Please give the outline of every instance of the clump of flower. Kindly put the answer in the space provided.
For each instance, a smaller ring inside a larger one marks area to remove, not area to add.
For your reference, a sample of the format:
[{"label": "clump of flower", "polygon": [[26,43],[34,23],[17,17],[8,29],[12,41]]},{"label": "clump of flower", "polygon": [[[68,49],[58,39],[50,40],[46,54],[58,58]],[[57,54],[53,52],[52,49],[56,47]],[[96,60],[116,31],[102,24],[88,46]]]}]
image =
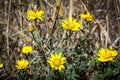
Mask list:
[{"label": "clump of flower", "polygon": [[3,68],[3,63],[0,63],[0,68]]},{"label": "clump of flower", "polygon": [[74,31],[80,30],[78,29],[81,27],[81,23],[76,21],[76,19],[73,19],[71,15],[68,20],[67,22],[67,20],[63,20],[62,23],[61,23],[64,29],[68,29]]},{"label": "clump of flower", "polygon": [[107,49],[109,48],[106,49],[102,48],[98,51],[100,52],[97,54],[98,58],[99,56],[98,61],[102,62],[113,61],[113,60],[117,55],[118,54],[116,50],[112,49]]},{"label": "clump of flower", "polygon": [[93,17],[88,11],[87,14],[80,14],[81,18],[82,18],[89,22],[89,21],[93,21]]},{"label": "clump of flower", "polygon": [[61,71],[64,67],[64,65],[66,58],[64,57],[62,57],[62,53],[58,53],[60,54],[50,54],[50,58],[47,62],[51,65],[50,66],[56,70],[57,70]]},{"label": "clump of flower", "polygon": [[33,26],[29,26],[28,29],[28,31],[32,32],[34,29],[34,27]]},{"label": "clump of flower", "polygon": [[31,52],[32,52],[33,49],[32,46],[24,46],[22,49],[22,53],[27,54]]},{"label": "clump of flower", "polygon": [[24,69],[27,68],[29,63],[28,60],[22,59],[21,60],[17,60],[16,64],[16,68],[20,70],[20,69]]},{"label": "clump of flower", "polygon": [[38,10],[34,11],[32,10],[28,10],[27,13],[28,17],[27,15],[28,20],[33,20],[38,19],[43,20],[43,16],[44,12],[43,10]]}]

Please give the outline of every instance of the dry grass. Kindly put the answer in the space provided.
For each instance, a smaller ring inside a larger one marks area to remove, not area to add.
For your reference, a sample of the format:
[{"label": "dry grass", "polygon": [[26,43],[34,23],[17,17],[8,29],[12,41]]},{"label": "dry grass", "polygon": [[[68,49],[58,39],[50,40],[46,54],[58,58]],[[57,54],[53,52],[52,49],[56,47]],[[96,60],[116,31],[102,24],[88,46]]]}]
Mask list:
[{"label": "dry grass", "polygon": [[[13,79],[17,76],[16,74],[17,72],[14,65],[15,65],[16,59],[19,59],[26,56],[20,55],[22,46],[25,45],[32,45],[36,50],[33,51],[32,56],[35,58],[31,58],[31,56],[27,57],[31,62],[31,63],[38,57],[43,57],[47,55],[52,51],[50,50],[56,51],[56,49],[60,49],[62,48],[66,53],[67,49],[67,46],[71,45],[72,45],[72,48],[76,48],[78,46],[77,43],[81,38],[81,37],[84,33],[89,39],[91,43],[90,46],[96,46],[103,47],[108,48],[106,47],[111,47],[115,48],[119,53],[120,49],[120,0],[69,0],[61,0],[61,6],[58,11],[55,5],[55,1],[57,0],[0,0],[0,61],[4,63],[5,63],[5,65],[4,70],[0,70],[0,71],[4,71],[0,74],[0,78],[6,78],[5,80],[14,78]],[[44,40],[42,40],[40,49],[44,50],[40,53],[46,53],[44,54],[39,54],[35,51],[39,50],[34,41],[33,42],[34,39],[31,33],[27,31],[28,25],[30,21],[27,20],[26,15],[27,17],[26,12],[29,9],[41,9],[45,11],[45,17],[46,17],[45,21],[40,21],[37,23],[40,36],[43,36]],[[89,11],[94,17],[94,22],[89,23],[88,25],[89,25],[88,29],[82,29],[77,32],[70,33],[65,30],[63,31],[59,29],[61,29],[59,25],[58,25],[63,18],[67,19],[69,15],[72,15],[74,18],[82,20],[83,26],[87,25],[79,16],[80,13],[84,13],[88,11]],[[34,69],[31,65],[27,73],[31,75],[34,74],[34,71],[40,71],[41,66],[37,69]],[[65,36],[71,36],[72,41],[69,45],[63,40],[67,37]],[[46,72],[42,71],[37,73],[39,74],[44,75],[48,74]],[[67,54],[66,55],[68,58],[68,63],[70,58],[71,61],[71,59]],[[95,49],[93,49],[93,52],[95,52]],[[120,77],[119,75],[115,78],[117,79],[117,77]],[[50,43],[46,42],[50,41]]]}]

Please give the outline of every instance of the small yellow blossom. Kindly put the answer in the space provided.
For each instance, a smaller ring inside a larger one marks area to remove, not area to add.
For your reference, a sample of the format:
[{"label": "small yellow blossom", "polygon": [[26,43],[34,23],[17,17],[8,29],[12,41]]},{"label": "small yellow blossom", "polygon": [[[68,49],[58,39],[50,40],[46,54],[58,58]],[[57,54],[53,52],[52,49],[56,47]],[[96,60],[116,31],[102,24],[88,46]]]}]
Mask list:
[{"label": "small yellow blossom", "polygon": [[60,7],[60,1],[56,1],[56,7]]},{"label": "small yellow blossom", "polygon": [[63,23],[61,23],[64,29],[68,29],[74,31],[80,30],[78,29],[81,27],[81,23],[76,21],[76,19],[72,19],[72,16],[70,16],[68,20],[69,21],[64,20],[61,22]]},{"label": "small yellow blossom", "polygon": [[0,63],[0,68],[3,68],[3,63]]},{"label": "small yellow blossom", "polygon": [[84,19],[89,22],[89,21],[93,21],[93,17],[88,11],[87,14],[80,14],[80,16]]},{"label": "small yellow blossom", "polygon": [[33,26],[29,26],[28,29],[28,31],[32,32],[34,29],[34,27]]},{"label": "small yellow blossom", "polygon": [[39,10],[41,11],[37,10],[36,12],[32,10],[28,10],[27,13],[28,17],[27,15],[28,20],[33,20],[38,19],[43,20],[43,16],[44,12],[43,10]]},{"label": "small yellow blossom", "polygon": [[27,54],[31,52],[32,52],[33,49],[32,46],[24,46],[22,49],[22,53]]},{"label": "small yellow blossom", "polygon": [[97,53],[98,58],[99,56],[98,61],[103,62],[112,61],[117,55],[118,54],[116,50],[112,49],[108,49],[107,47],[106,51],[104,48],[101,48],[99,51],[98,55]]},{"label": "small yellow blossom", "polygon": [[55,70],[59,70],[60,71],[64,68],[64,64],[66,59],[65,57],[62,57],[62,53],[58,53],[60,54],[50,54],[50,58],[47,62],[49,63],[52,68],[55,68]]},{"label": "small yellow blossom", "polygon": [[27,68],[29,63],[28,60],[22,59],[21,60],[17,60],[16,64],[16,68],[20,70],[20,69],[24,69]]}]

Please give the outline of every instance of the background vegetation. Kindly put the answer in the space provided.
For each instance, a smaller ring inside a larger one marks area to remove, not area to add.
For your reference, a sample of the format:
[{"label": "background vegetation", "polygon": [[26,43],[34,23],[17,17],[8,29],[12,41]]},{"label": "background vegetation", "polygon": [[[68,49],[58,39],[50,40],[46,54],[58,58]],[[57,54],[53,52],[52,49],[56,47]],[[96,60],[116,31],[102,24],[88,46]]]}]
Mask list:
[{"label": "background vegetation", "polygon": [[[7,80],[119,80],[120,78],[120,57],[119,53],[120,49],[120,0],[61,0],[59,8],[57,8],[55,4],[59,0],[0,0],[0,62],[4,64],[3,68],[0,68],[0,79]],[[51,68],[47,62],[50,53],[58,53],[62,51],[63,55],[68,59],[66,59],[65,68],[60,72],[58,72]],[[105,48],[109,48],[111,47],[118,51],[118,55],[113,62],[102,63],[97,61],[97,57],[96,55],[101,47]],[[63,29],[61,25],[61,21],[64,19],[68,19],[68,15],[72,15],[75,19],[82,21],[82,28],[77,31],[71,31]],[[44,10],[45,12],[44,17],[45,15],[45,20],[41,21],[32,22],[26,19],[27,15],[26,13],[28,9],[37,9]],[[17,70],[15,66],[17,60],[22,58],[26,58],[29,62],[29,65],[27,69],[21,70]],[[93,22],[87,22],[82,19],[79,15],[82,13],[85,13],[89,11],[95,18]],[[22,54],[21,50],[24,45],[29,45],[33,46],[33,50],[30,54],[26,56],[27,55]],[[35,28],[36,29],[32,32],[28,32],[29,23],[31,23]]]}]

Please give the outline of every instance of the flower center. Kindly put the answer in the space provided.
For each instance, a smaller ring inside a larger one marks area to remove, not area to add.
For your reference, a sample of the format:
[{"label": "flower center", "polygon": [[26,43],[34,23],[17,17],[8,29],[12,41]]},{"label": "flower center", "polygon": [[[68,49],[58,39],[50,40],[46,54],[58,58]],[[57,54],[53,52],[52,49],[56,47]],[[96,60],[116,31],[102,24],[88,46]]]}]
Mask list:
[{"label": "flower center", "polygon": [[106,52],[103,56],[103,58],[105,58],[106,59],[111,57],[111,53],[110,52]]},{"label": "flower center", "polygon": [[59,67],[61,64],[61,60],[59,59],[57,59],[54,61],[54,65],[57,67]]},{"label": "flower center", "polygon": [[68,24],[68,27],[71,28],[69,29],[74,28],[74,22],[73,24],[72,22]]},{"label": "flower center", "polygon": [[38,16],[35,14],[32,15],[36,18]]},{"label": "flower center", "polygon": [[20,64],[20,66],[22,69],[25,65],[24,64]]},{"label": "flower center", "polygon": [[37,19],[40,15],[39,14],[35,14],[35,16]]}]

